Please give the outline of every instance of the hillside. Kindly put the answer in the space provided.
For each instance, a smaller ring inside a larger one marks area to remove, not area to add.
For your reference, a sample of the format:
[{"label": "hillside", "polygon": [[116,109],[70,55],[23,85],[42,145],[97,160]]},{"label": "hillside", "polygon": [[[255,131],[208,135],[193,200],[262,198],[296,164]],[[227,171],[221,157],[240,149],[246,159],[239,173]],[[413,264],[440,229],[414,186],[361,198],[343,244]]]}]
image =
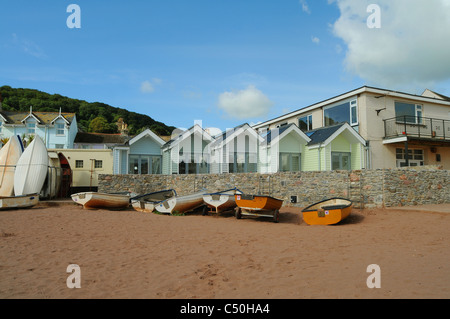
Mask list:
[{"label": "hillside", "polygon": [[60,107],[63,112],[69,112],[76,113],[79,129],[85,132],[110,133],[117,133],[117,128],[116,123],[120,117],[128,125],[129,135],[135,135],[139,133],[144,129],[149,128],[158,135],[165,136],[170,135],[175,128],[154,120],[149,116],[130,111],[98,102],[91,103],[81,100],[70,98],[56,94],[50,94],[37,90],[32,89],[12,88],[9,86],[2,86],[0,89],[0,97],[2,100],[2,109],[12,111],[29,111],[31,105],[34,111],[51,112],[59,112]]}]

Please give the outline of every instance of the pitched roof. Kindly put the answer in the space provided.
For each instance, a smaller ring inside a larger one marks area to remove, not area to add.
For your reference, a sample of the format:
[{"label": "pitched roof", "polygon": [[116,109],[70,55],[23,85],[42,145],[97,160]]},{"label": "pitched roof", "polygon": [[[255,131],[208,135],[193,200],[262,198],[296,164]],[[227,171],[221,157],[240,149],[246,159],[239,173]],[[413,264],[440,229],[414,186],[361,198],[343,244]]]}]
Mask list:
[{"label": "pitched roof", "polygon": [[337,131],[343,126],[346,124],[344,123],[339,123],[341,124],[331,125],[333,126],[324,127],[309,131],[305,133],[311,140],[308,144],[308,146],[323,143]]},{"label": "pitched roof", "polygon": [[[0,110],[0,115],[8,122],[5,124],[23,124],[23,120],[31,114],[37,119],[39,120],[40,124],[51,124],[53,120],[61,114],[59,112],[20,112]],[[71,124],[75,117],[75,113],[62,112],[61,115]]]},{"label": "pitched roof", "polygon": [[334,125],[313,130],[305,133],[312,140],[306,146],[317,147],[317,146],[321,147],[326,145],[342,134],[344,134],[344,136],[347,140],[360,143],[366,145],[367,143],[363,137],[353,128],[346,122]]}]

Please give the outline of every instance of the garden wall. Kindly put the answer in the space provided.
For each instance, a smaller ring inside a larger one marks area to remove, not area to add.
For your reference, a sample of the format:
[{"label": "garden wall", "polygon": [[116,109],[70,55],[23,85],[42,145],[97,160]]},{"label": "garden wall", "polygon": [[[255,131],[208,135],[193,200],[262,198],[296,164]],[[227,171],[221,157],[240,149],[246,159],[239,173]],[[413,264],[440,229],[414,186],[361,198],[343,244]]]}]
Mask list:
[{"label": "garden wall", "polygon": [[[286,172],[271,174],[248,173],[244,174],[169,175],[99,175],[99,192],[110,192],[129,191],[141,194],[172,188],[180,195],[190,194],[204,187],[211,193],[236,187],[247,194],[264,194],[283,199],[285,206],[291,206],[304,207],[318,201],[332,197],[343,197],[352,199],[358,207],[362,201],[365,208],[401,206],[427,204],[450,203],[450,194],[449,183],[450,170],[441,170],[439,166],[414,168],[365,170],[350,171],[298,172]],[[291,196],[296,196],[296,203],[291,203]]]}]

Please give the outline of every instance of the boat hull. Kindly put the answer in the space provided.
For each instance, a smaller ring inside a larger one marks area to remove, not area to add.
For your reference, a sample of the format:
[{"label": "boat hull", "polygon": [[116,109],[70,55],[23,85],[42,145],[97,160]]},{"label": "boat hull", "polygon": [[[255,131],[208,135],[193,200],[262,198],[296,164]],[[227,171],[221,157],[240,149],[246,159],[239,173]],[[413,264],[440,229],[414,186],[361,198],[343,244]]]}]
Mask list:
[{"label": "boat hull", "polygon": [[154,212],[155,208],[158,203],[173,197],[176,196],[176,191],[172,189],[167,190],[156,192],[146,194],[132,198],[131,201],[132,206],[136,211],[143,212]]},{"label": "boat hull", "polygon": [[233,189],[231,190],[214,193],[204,195],[203,198],[204,203],[215,213],[221,213],[225,211],[233,210],[237,206],[235,198],[235,194],[243,194],[239,190]]},{"label": "boat hull", "polygon": [[34,139],[22,154],[17,163],[14,178],[14,192],[16,196],[40,193],[43,187],[48,171],[49,160],[46,146],[40,137],[36,135]]},{"label": "boat hull", "polygon": [[189,211],[196,209],[204,204],[203,199],[203,195],[207,192],[201,191],[203,192],[198,192],[193,194],[182,196],[176,196],[159,203],[157,205],[155,208],[158,212],[168,214],[182,214]]},{"label": "boat hull", "polygon": [[0,210],[14,209],[21,208],[27,208],[35,206],[39,201],[39,195],[37,194],[34,194],[30,195],[23,196],[5,197],[0,197]]},{"label": "boat hull", "polygon": [[9,140],[0,150],[0,196],[14,196],[14,181],[15,167],[23,152],[23,146],[19,136],[12,136]]},{"label": "boat hull", "polygon": [[84,192],[71,195],[73,201],[83,206],[84,209],[105,209],[118,210],[127,208],[129,205],[130,195],[114,194],[101,193],[91,192]]},{"label": "boat hull", "polygon": [[235,195],[236,204],[242,209],[252,211],[273,210],[279,210],[283,204],[283,200],[277,199],[269,196],[259,195],[240,195]]},{"label": "boat hull", "polygon": [[303,216],[303,220],[309,225],[331,225],[336,224],[348,217],[350,215],[352,208],[352,203],[350,200],[342,198],[331,198],[314,204],[309,206],[302,211]]}]

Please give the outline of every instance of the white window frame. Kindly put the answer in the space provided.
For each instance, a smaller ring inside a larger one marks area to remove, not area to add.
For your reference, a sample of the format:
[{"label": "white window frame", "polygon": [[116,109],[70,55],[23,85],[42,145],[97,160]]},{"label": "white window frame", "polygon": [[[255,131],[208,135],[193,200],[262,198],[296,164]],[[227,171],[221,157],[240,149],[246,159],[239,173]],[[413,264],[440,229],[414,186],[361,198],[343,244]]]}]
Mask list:
[{"label": "white window frame", "polygon": [[[325,111],[332,108],[343,105],[344,104],[349,103],[349,122],[350,126],[354,127],[359,125],[358,112],[358,106],[357,99],[358,98],[355,97],[348,99],[334,103],[333,104],[329,106],[323,107],[322,118],[322,125],[324,128],[326,124],[325,121]],[[356,107],[356,120],[354,123],[352,120],[352,107]]]},{"label": "white window frame", "polygon": [[307,130],[305,131],[309,131],[313,130],[312,121],[312,114],[308,114],[306,115],[305,115],[298,117],[297,122],[298,122],[298,126],[300,129],[300,119],[305,118],[307,119],[306,125],[307,123]]},{"label": "white window frame", "polygon": [[[63,123],[55,123],[56,133],[57,136],[65,136],[65,124]],[[62,125],[62,128],[61,128],[58,126]],[[60,133],[58,132],[62,131],[62,133]]]}]

